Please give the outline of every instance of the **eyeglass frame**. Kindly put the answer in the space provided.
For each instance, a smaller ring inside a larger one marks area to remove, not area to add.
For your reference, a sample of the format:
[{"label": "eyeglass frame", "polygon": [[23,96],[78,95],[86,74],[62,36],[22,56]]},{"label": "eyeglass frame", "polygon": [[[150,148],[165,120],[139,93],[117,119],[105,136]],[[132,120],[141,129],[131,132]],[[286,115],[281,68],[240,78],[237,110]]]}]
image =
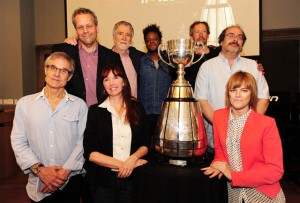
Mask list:
[{"label": "eyeglass frame", "polygon": [[236,39],[236,37],[238,41],[239,40],[244,41],[245,37],[244,35],[234,35],[233,33],[229,33],[225,35],[228,39]]},{"label": "eyeglass frame", "polygon": [[61,75],[62,73],[64,75],[65,74],[69,74],[69,75],[73,74],[74,71],[73,70],[71,71],[65,68],[59,68],[54,65],[46,65],[45,67],[49,69],[54,72],[56,72],[58,69]]}]

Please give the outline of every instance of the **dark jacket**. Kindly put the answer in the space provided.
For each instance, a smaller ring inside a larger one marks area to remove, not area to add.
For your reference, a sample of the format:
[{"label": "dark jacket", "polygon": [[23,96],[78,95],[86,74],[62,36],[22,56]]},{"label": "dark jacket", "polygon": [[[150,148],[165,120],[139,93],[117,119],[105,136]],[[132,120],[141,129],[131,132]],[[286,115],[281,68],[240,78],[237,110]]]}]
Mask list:
[{"label": "dark jacket", "polygon": [[[74,46],[66,43],[61,43],[63,44],[58,44],[53,46],[52,51],[53,52],[61,51],[66,53],[70,56],[75,60],[75,70],[73,76],[70,80],[65,87],[68,93],[72,94],[81,98],[86,102],[86,91],[85,86],[82,69],[80,61],[78,45]],[[101,72],[104,67],[108,65],[113,65],[121,67],[125,73],[119,54],[99,44],[98,45],[98,65],[97,69],[96,90],[97,98],[99,104],[103,101],[101,97],[104,90],[103,86],[102,81],[100,81]]]},{"label": "dark jacket", "polygon": [[143,55],[144,57],[145,53],[138,50],[134,47],[130,46],[128,50],[129,50],[129,56],[132,62],[137,74],[139,73],[141,64],[141,59]]},{"label": "dark jacket", "polygon": [[[111,114],[106,108],[102,108],[97,105],[92,105],[89,109],[86,128],[84,135],[83,145],[84,147],[84,156],[86,160],[89,160],[89,157],[92,152],[97,151],[104,154],[109,156],[113,156],[113,142],[112,119]],[[131,125],[132,137],[130,155],[137,151],[139,147],[144,146],[149,146],[149,132],[147,123],[146,116],[143,106],[139,103],[138,105],[140,120],[139,126]],[[111,170],[110,168],[100,166],[94,163],[90,162],[89,168],[87,168],[87,173],[86,177],[89,184],[106,186],[108,184]]]}]

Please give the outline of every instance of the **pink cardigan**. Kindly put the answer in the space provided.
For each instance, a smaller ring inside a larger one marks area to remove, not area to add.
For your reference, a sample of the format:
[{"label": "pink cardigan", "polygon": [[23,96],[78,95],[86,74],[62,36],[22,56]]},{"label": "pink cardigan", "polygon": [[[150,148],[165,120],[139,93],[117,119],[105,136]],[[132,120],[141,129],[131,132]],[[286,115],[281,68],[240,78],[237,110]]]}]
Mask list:
[{"label": "pink cardigan", "polygon": [[[255,188],[269,197],[273,198],[277,195],[281,188],[279,181],[282,177],[283,173],[283,157],[281,141],[277,127],[274,119],[264,115],[259,114],[252,109],[252,110],[246,122],[242,133],[240,146],[241,151],[243,171],[237,172],[233,171],[231,172],[232,180],[231,185],[234,186]],[[228,163],[228,156],[226,146],[226,140],[229,116],[229,108],[221,109],[215,111],[213,119],[214,139],[215,156],[213,162],[218,161],[224,161]]]}]

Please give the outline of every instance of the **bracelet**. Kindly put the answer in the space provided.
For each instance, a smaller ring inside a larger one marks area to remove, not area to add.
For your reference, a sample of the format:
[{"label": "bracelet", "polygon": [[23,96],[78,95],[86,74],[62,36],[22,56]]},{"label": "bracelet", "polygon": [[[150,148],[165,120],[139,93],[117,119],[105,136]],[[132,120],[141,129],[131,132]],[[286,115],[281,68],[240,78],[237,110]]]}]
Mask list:
[{"label": "bracelet", "polygon": [[31,168],[33,169],[31,169],[34,174],[37,175],[39,171],[40,171],[43,166],[44,168],[44,165],[40,163],[35,166]]}]

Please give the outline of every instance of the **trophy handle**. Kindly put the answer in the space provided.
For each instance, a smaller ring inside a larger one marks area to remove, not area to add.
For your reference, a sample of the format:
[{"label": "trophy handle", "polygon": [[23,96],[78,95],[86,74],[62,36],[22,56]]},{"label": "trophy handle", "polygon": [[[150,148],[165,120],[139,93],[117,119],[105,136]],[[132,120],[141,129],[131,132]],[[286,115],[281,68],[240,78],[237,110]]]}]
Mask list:
[{"label": "trophy handle", "polygon": [[197,60],[193,62],[190,63],[190,66],[198,62],[203,58],[205,50],[204,47],[205,47],[203,43],[201,42],[196,42],[195,44],[195,48],[198,48],[201,44],[202,48],[202,53],[201,57]]},{"label": "trophy handle", "polygon": [[161,55],[160,51],[161,53],[161,48],[166,46],[165,45],[165,43],[164,45],[163,43],[159,45],[158,50],[158,54],[161,60],[166,64],[170,66],[174,67],[174,65],[165,61]]}]

